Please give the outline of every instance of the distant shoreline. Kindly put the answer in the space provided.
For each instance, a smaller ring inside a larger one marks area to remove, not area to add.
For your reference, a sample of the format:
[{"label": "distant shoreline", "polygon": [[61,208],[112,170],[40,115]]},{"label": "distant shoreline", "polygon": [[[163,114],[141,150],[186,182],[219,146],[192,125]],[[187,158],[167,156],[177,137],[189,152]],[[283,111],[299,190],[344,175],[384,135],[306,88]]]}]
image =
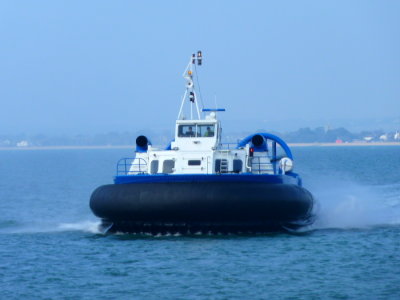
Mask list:
[{"label": "distant shoreline", "polygon": [[[133,149],[136,147],[133,145],[117,145],[113,146],[109,145],[103,146],[37,146],[15,147],[0,147],[0,151],[11,150],[18,150],[22,151],[27,150],[68,150],[91,149]],[[400,142],[353,142],[351,143],[287,143],[291,147],[330,147],[363,146],[400,146]]]},{"label": "distant shoreline", "polygon": [[106,146],[35,146],[15,147],[17,146],[11,147],[0,147],[0,151],[11,150],[22,150],[20,151],[29,150],[64,150],[95,149],[128,149],[130,148],[134,150],[135,146],[122,145],[116,146],[110,146],[104,145]]},{"label": "distant shoreline", "polygon": [[347,146],[400,146],[400,142],[352,142],[348,143],[288,143],[289,146],[294,147],[312,147],[319,146],[323,147],[330,146],[338,147]]}]

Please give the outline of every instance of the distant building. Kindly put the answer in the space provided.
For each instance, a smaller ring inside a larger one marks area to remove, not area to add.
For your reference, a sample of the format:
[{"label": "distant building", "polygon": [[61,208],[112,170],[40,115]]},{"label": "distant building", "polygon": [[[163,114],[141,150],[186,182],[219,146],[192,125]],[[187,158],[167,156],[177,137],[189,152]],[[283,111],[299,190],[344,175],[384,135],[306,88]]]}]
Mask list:
[{"label": "distant building", "polygon": [[11,141],[7,139],[5,140],[4,140],[0,142],[0,146],[10,146],[11,145]]},{"label": "distant building", "polygon": [[400,134],[397,130],[396,133],[394,135],[394,140],[396,141],[400,141]]},{"label": "distant building", "polygon": [[379,139],[384,142],[388,140],[388,138],[387,134],[384,134],[380,136]]},{"label": "distant building", "polygon": [[374,139],[372,138],[374,137],[369,136],[362,138],[365,140],[363,141],[370,142]]},{"label": "distant building", "polygon": [[19,142],[15,145],[18,147],[27,147],[29,145],[28,141],[24,140]]}]

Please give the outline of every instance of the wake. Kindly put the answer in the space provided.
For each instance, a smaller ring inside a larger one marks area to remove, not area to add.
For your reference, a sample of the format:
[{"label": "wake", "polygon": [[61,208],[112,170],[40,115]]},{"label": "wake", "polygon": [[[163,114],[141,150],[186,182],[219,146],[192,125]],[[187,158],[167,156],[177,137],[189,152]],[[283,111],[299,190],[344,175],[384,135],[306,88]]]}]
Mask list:
[{"label": "wake", "polygon": [[316,220],[310,229],[332,229],[337,228],[341,229],[360,228],[365,228],[379,226],[400,225],[400,184],[387,185],[381,186],[364,186],[348,181],[328,179],[330,180],[323,180],[317,184],[314,183],[310,189],[317,201],[314,212],[316,216]]},{"label": "wake", "polygon": [[60,231],[79,231],[91,233],[95,234],[99,234],[103,232],[100,231],[100,226],[101,222],[99,221],[82,221],[84,222],[70,223],[62,223],[58,225],[59,232]]},{"label": "wake", "polygon": [[100,221],[83,221],[71,223],[48,223],[44,224],[32,223],[21,223],[9,221],[0,223],[0,234],[25,234],[46,233],[69,232],[77,231],[82,232],[97,234],[101,234],[100,227]]}]

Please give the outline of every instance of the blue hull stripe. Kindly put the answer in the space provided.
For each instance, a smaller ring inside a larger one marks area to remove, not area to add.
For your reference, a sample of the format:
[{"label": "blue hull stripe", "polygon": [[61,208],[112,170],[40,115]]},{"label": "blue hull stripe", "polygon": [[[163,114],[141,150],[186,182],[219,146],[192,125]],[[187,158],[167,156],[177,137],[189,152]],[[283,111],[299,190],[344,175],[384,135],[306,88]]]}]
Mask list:
[{"label": "blue hull stripe", "polygon": [[284,184],[293,184],[301,186],[301,178],[295,173],[284,175],[251,174],[186,174],[184,175],[180,174],[176,175],[160,174],[149,175],[145,174],[141,175],[131,175],[117,176],[113,179],[115,184],[138,183],[149,183],[172,182],[261,182],[275,184],[283,183]]}]

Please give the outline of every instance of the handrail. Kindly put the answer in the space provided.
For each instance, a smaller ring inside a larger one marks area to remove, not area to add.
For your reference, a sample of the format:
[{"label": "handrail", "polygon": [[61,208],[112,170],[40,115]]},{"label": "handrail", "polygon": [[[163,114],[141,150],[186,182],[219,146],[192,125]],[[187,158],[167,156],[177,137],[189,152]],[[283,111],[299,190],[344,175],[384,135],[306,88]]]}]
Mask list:
[{"label": "handrail", "polygon": [[220,143],[219,146],[220,149],[228,149],[228,150],[232,149],[236,149],[237,145],[237,143]]},{"label": "handrail", "polygon": [[[271,173],[272,171],[272,174],[276,175],[276,170],[274,167],[274,162],[273,164],[268,156],[253,156],[255,157],[250,157],[251,160],[250,165],[250,172],[253,173],[263,174],[264,173]],[[261,159],[266,159],[266,162],[262,162]]]},{"label": "handrail", "polygon": [[117,162],[116,173],[117,176],[132,175],[147,173],[147,168],[148,168],[146,159],[140,158],[122,158]]}]

